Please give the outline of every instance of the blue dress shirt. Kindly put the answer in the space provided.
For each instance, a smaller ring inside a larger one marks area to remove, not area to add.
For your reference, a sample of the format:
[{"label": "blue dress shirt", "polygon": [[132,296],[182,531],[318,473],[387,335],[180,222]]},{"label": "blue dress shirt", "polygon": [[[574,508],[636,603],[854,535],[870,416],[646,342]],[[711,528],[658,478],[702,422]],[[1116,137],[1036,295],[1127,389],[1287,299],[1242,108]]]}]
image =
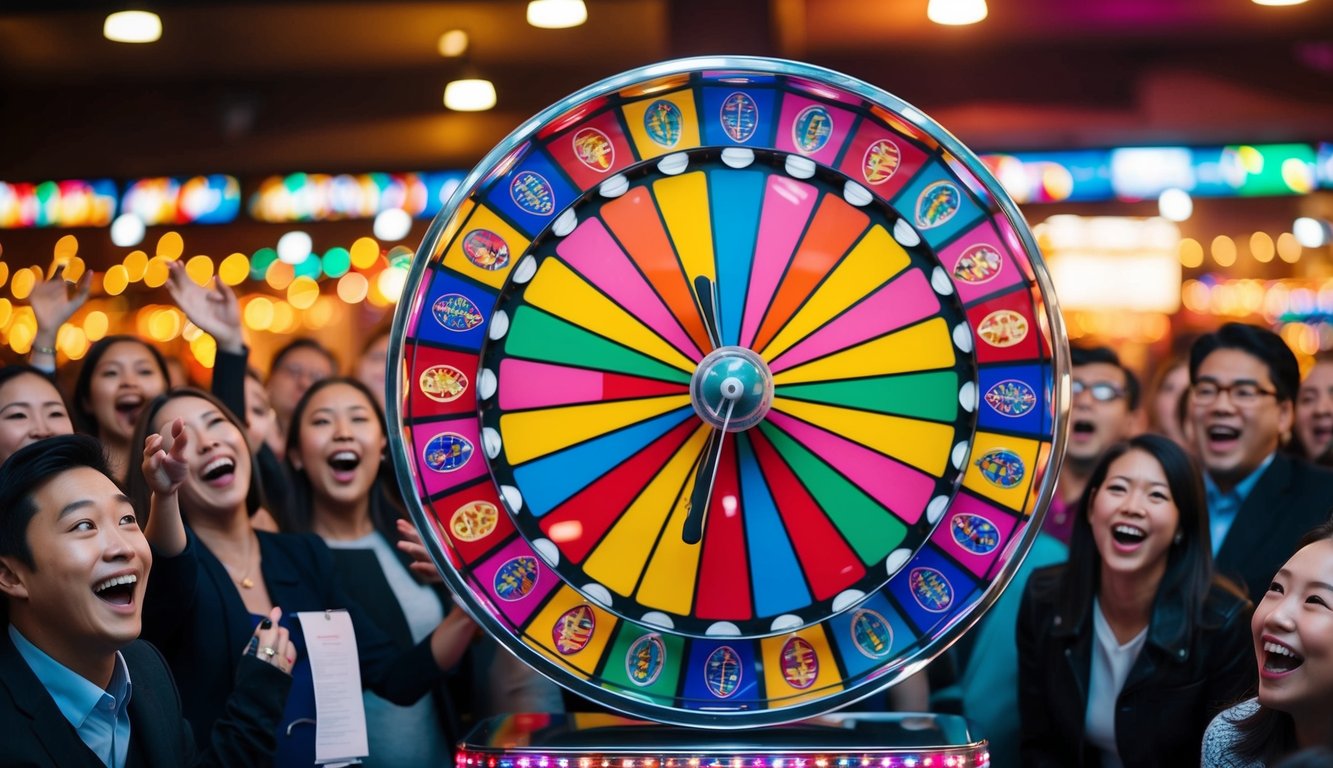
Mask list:
[{"label": "blue dress shirt", "polygon": [[1216,556],[1240,509],[1260,478],[1272,463],[1276,454],[1270,454],[1253,472],[1235,485],[1230,491],[1225,493],[1220,490],[1206,471],[1203,473],[1206,493],[1206,502],[1209,515],[1213,556]]},{"label": "blue dress shirt", "polygon": [[14,646],[50,695],[63,715],[75,729],[80,739],[108,768],[122,768],[126,765],[130,734],[130,720],[127,708],[132,688],[126,664],[121,654],[117,651],[114,671],[107,691],[56,661],[25,638],[11,623],[8,630]]}]

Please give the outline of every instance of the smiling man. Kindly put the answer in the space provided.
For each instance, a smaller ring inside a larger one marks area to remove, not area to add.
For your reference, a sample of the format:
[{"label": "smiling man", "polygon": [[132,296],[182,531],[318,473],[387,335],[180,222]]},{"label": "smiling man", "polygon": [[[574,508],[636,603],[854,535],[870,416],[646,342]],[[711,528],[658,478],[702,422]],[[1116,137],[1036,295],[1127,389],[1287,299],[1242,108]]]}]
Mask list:
[{"label": "smiling man", "polygon": [[201,755],[181,713],[179,695],[163,658],[153,646],[137,640],[141,626],[142,600],[153,558],[132,505],[110,478],[100,444],[90,437],[74,435],[50,438],[20,449],[0,467],[0,585],[6,630],[0,633],[0,733],[4,734],[0,764],[32,766],[144,766],[163,768],[196,764],[247,766],[271,762],[275,728],[290,686],[290,656],[285,630],[273,625],[256,633],[254,647],[275,649],[262,660],[257,656],[242,660],[226,726],[219,722],[209,748]]},{"label": "smiling man", "polygon": [[1042,529],[1068,546],[1072,532],[1074,512],[1091,473],[1108,447],[1141,431],[1142,414],[1139,408],[1139,383],[1134,373],[1122,364],[1116,352],[1107,347],[1073,347],[1071,351],[1071,383],[1072,401],[1069,438],[1057,488]]},{"label": "smiling man", "polygon": [[1328,519],[1333,507],[1333,473],[1278,452],[1283,442],[1290,438],[1293,425],[1293,400],[1299,387],[1299,368],[1296,358],[1279,336],[1263,328],[1230,322],[1197,340],[1191,349],[1189,409],[1197,455],[1203,465],[1216,569],[1241,581],[1254,603],[1261,601],[1270,580],[1305,531]]}]

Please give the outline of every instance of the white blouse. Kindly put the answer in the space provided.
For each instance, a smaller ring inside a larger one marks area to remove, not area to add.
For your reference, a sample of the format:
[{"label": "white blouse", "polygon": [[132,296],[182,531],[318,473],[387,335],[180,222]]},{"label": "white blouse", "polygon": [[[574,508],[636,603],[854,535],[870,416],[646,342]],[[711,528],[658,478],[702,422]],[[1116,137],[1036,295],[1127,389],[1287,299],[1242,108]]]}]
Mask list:
[{"label": "white blouse", "polygon": [[1119,757],[1115,729],[1115,720],[1118,696],[1146,640],[1148,628],[1144,629],[1122,646],[1103,615],[1098,599],[1094,598],[1093,614],[1094,636],[1085,724],[1085,739],[1100,752],[1102,766],[1106,768],[1124,768]]}]

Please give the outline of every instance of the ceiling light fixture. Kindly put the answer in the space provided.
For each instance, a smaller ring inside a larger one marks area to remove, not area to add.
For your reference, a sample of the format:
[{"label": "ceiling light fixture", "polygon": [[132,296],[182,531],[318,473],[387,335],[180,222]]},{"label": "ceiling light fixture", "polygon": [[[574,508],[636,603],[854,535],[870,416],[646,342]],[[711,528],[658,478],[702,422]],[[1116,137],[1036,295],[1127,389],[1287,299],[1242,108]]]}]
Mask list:
[{"label": "ceiling light fixture", "polygon": [[583,0],[531,0],[527,6],[526,19],[531,26],[548,29],[559,29],[579,26],[587,21],[587,9]]},{"label": "ceiling light fixture", "polygon": [[130,10],[111,13],[105,18],[103,30],[104,37],[112,42],[133,43],[151,43],[160,39],[162,32],[162,25],[160,17],[152,12],[140,10]]},{"label": "ceiling light fixture", "polygon": [[446,86],[443,98],[444,105],[450,110],[468,112],[485,111],[494,107],[497,100],[496,90],[493,83],[487,79],[476,77],[466,77],[449,82]]},{"label": "ceiling light fixture", "polygon": [[469,37],[466,31],[459,29],[453,29],[442,34],[438,42],[438,51],[441,56],[447,58],[456,58],[464,55],[467,51],[469,44]]},{"label": "ceiling light fixture", "polygon": [[927,9],[927,16],[929,20],[937,24],[954,26],[974,24],[984,20],[988,14],[986,0],[930,0]]},{"label": "ceiling light fixture", "polygon": [[1252,0],[1256,5],[1267,6],[1288,6],[1304,4],[1308,0]]}]

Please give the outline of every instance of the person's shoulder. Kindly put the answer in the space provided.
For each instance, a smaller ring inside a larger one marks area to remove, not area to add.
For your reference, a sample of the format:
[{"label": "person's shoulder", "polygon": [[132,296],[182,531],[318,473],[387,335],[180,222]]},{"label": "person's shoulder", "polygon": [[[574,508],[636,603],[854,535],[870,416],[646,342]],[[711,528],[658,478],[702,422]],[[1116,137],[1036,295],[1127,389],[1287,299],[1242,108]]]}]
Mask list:
[{"label": "person's shoulder", "polygon": [[1055,600],[1066,575],[1067,569],[1067,563],[1059,563],[1040,568],[1032,572],[1027,584],[1026,591],[1031,599],[1043,602],[1051,602]]},{"label": "person's shoulder", "polygon": [[1217,714],[1205,730],[1203,744],[1203,765],[1221,768],[1249,768],[1250,763],[1240,761],[1232,753],[1232,749],[1241,736],[1236,724],[1258,711],[1258,699],[1252,698],[1241,702]]},{"label": "person's shoulder", "polygon": [[1322,466],[1298,457],[1282,456],[1280,453],[1278,458],[1288,463],[1293,485],[1327,494],[1333,496],[1333,468]]}]

